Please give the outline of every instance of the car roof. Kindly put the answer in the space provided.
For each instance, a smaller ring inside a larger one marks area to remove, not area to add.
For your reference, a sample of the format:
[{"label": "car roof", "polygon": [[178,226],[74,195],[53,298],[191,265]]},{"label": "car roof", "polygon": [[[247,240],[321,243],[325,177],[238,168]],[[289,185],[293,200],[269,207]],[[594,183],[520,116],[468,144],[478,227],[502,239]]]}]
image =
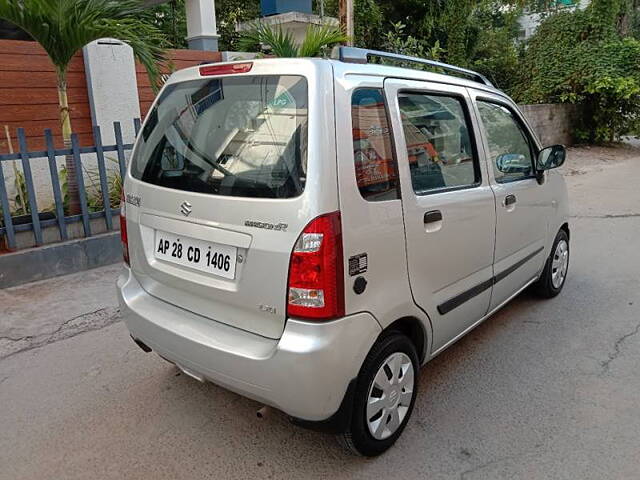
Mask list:
[{"label": "car roof", "polygon": [[[376,63],[352,63],[333,58],[270,58],[248,59],[229,62],[219,62],[214,64],[218,66],[242,63],[251,63],[255,66],[250,72],[239,74],[233,74],[233,76],[263,74],[277,72],[293,74],[303,65],[313,64],[320,68],[331,68],[335,77],[342,77],[353,75],[361,75],[388,78],[386,77],[446,84],[481,90],[509,99],[505,93],[492,85],[485,79],[487,83],[467,78],[453,74],[437,73],[420,69]],[[202,65],[176,71],[166,82],[171,83],[201,78],[198,70]],[[450,65],[440,64],[448,67],[459,68]]]}]

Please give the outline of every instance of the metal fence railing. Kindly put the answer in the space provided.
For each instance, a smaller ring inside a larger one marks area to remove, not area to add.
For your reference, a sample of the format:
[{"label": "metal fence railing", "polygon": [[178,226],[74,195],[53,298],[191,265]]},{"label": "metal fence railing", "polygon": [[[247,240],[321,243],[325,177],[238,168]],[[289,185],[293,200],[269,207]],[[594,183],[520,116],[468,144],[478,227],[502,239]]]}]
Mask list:
[{"label": "metal fence railing", "polygon": [[[125,152],[132,149],[133,144],[124,144],[120,122],[114,122],[115,145],[103,145],[100,128],[94,125],[93,132],[94,146],[80,147],[77,134],[71,136],[71,148],[55,149],[53,136],[50,128],[44,131],[46,151],[29,151],[25,131],[21,128],[17,130],[18,152],[0,155],[0,240],[5,236],[7,248],[17,249],[16,232],[32,231],[36,247],[43,244],[43,227],[57,226],[61,242],[69,239],[67,226],[73,223],[82,222],[84,237],[92,236],[91,219],[104,218],[106,230],[114,230],[113,217],[119,215],[119,208],[113,208],[109,183],[109,172],[106,165],[105,154],[109,152],[115,152],[118,165],[115,174],[124,179],[126,168],[126,159]],[[80,214],[70,215],[65,212],[65,202],[56,157],[73,156],[79,193],[80,207]],[[50,211],[41,211],[38,206],[36,188],[33,177],[31,160],[44,161],[48,161],[54,203]],[[26,194],[21,203],[24,215],[19,219],[14,215],[16,202],[10,202],[5,176],[1,166],[13,161],[22,166],[23,185]],[[98,181],[91,193],[96,196],[98,208],[89,201],[86,184],[87,170],[83,164],[82,154],[95,154],[97,167],[95,175]],[[140,128],[140,119],[134,119],[134,125],[136,136]]]}]

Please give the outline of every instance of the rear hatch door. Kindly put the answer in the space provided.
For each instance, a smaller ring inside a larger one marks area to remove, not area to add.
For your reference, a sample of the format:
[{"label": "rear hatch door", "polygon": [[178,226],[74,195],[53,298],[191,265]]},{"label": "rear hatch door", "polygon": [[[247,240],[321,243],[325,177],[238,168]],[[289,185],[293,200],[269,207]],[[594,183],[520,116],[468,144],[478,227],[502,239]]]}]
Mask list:
[{"label": "rear hatch door", "polygon": [[[148,116],[135,148],[125,189],[128,198],[134,198],[139,207],[128,209],[129,246],[133,272],[147,292],[163,300],[205,317],[271,338],[280,338],[286,319],[286,298],[289,257],[299,233],[315,214],[315,208],[331,207],[310,200],[321,192],[317,182],[310,182],[311,176],[322,172],[308,171],[308,153],[311,143],[323,143],[308,132],[315,122],[326,122],[322,115],[310,122],[309,90],[317,75],[244,75],[201,77],[171,84],[164,88]],[[330,187],[328,194],[335,204],[337,195]],[[332,149],[326,145],[318,148],[320,152]]]}]

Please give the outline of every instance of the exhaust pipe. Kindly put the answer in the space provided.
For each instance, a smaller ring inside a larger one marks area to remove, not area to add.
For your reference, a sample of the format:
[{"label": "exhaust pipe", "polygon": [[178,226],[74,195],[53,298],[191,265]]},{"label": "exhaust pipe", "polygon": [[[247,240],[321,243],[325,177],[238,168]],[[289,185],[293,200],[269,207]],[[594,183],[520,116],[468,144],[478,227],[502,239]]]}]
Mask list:
[{"label": "exhaust pipe", "polygon": [[262,419],[269,415],[272,409],[271,408],[271,407],[264,405],[266,406],[262,406],[259,410],[257,410],[256,414],[258,418]]}]

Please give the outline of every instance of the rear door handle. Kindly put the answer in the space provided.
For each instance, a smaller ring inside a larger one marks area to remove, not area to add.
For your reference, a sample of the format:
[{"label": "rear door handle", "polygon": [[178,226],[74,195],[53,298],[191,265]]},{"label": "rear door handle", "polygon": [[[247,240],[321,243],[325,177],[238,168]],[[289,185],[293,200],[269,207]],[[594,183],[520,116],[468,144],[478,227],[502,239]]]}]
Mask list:
[{"label": "rear door handle", "polygon": [[424,224],[434,223],[435,222],[442,221],[442,214],[440,210],[431,210],[433,211],[429,211],[424,214]]},{"label": "rear door handle", "polygon": [[510,194],[506,196],[504,200],[504,206],[507,207],[512,205],[516,203],[517,201],[516,196],[512,194]]}]

